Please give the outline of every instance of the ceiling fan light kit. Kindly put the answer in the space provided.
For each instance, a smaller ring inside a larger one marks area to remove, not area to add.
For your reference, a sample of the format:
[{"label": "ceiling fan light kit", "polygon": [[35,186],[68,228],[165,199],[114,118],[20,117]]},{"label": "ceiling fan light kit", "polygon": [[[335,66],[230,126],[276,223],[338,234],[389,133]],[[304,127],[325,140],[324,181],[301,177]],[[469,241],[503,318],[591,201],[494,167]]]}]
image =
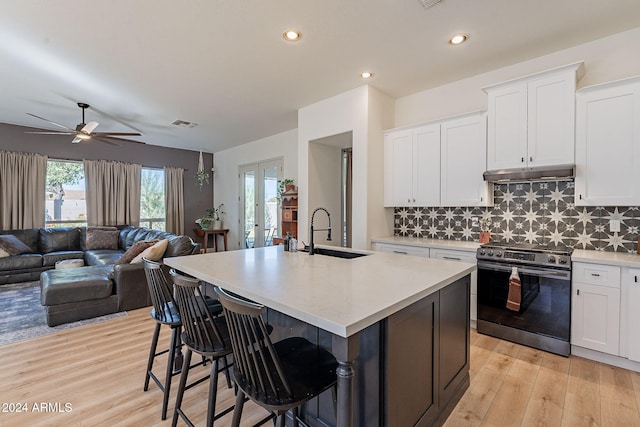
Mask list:
[{"label": "ceiling fan light kit", "polygon": [[74,135],[72,143],[76,144],[82,141],[93,140],[112,145],[121,146],[116,141],[130,142],[144,144],[144,142],[121,138],[121,136],[141,136],[141,134],[136,132],[93,132],[99,126],[99,122],[91,121],[85,124],[85,110],[91,106],[87,103],[77,102],[78,107],[82,109],[82,122],[73,129],[50,120],[30,113],[26,114],[65,129],[65,131],[47,131],[25,132],[26,133],[48,135]]}]

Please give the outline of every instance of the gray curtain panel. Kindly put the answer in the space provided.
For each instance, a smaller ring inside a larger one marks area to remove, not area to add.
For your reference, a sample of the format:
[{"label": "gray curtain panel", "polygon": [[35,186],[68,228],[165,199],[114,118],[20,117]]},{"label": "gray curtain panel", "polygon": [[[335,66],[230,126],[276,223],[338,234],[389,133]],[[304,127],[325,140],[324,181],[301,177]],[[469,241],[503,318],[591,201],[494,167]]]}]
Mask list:
[{"label": "gray curtain panel", "polygon": [[99,160],[95,161],[83,160],[86,186],[87,218],[88,226],[117,225],[129,224],[135,226],[139,226],[140,214],[141,186],[141,165]]},{"label": "gray curtain panel", "polygon": [[184,234],[184,184],[183,180],[184,172],[182,168],[164,167],[165,183],[165,215],[166,223],[165,230],[174,234],[180,235]]},{"label": "gray curtain panel", "polygon": [[0,229],[6,230],[13,229],[39,228],[44,227],[45,215],[45,196],[47,156],[33,153],[23,153],[0,151]]}]

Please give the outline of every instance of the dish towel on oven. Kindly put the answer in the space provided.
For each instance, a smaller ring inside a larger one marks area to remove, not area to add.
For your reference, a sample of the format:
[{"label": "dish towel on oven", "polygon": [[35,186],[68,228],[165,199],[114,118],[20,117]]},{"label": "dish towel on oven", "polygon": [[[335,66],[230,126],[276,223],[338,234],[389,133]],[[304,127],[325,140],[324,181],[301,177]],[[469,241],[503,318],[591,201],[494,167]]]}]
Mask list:
[{"label": "dish towel on oven", "polygon": [[521,281],[519,276],[517,267],[512,267],[512,272],[509,279],[509,289],[507,302],[506,304],[506,308],[515,311],[519,311],[521,303]]}]

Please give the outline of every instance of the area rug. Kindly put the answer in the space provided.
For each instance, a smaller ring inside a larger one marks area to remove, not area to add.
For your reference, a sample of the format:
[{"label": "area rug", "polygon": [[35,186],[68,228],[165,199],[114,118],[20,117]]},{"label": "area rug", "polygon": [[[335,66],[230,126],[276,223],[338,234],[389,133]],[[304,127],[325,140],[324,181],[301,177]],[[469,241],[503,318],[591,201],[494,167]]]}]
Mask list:
[{"label": "area rug", "polygon": [[103,321],[119,317],[126,316],[126,312],[117,313],[51,327],[46,324],[45,308],[40,303],[40,290],[39,281],[34,281],[0,286],[0,346],[18,341],[51,334],[59,331]]}]

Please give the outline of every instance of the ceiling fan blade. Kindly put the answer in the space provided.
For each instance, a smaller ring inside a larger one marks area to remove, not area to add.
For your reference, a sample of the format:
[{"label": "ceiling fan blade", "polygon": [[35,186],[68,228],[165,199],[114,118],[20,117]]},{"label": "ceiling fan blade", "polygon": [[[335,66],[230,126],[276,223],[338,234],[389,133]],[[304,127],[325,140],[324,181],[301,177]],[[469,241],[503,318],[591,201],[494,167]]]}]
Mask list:
[{"label": "ceiling fan blade", "polygon": [[114,136],[142,136],[142,134],[138,133],[118,132],[95,132],[91,135],[97,135],[105,137]]},{"label": "ceiling fan blade", "polygon": [[72,143],[76,144],[81,142],[82,140],[83,142],[83,139],[77,136],[72,140]]},{"label": "ceiling fan blade", "polygon": [[94,121],[91,121],[85,125],[81,130],[81,132],[88,134],[91,134],[95,128],[99,125],[99,123]]},{"label": "ceiling fan blade", "polygon": [[63,125],[57,123],[45,118],[29,113],[25,113],[31,116],[47,122],[72,132],[75,132],[75,130]]},{"label": "ceiling fan blade", "polygon": [[141,144],[145,144],[145,142],[128,139],[111,136],[105,135],[97,134],[93,133],[91,138],[100,139],[106,142],[108,140],[120,141]]},{"label": "ceiling fan blade", "polygon": [[49,131],[27,131],[23,133],[32,134],[52,135],[74,135],[77,133],[73,132],[67,132]]}]

